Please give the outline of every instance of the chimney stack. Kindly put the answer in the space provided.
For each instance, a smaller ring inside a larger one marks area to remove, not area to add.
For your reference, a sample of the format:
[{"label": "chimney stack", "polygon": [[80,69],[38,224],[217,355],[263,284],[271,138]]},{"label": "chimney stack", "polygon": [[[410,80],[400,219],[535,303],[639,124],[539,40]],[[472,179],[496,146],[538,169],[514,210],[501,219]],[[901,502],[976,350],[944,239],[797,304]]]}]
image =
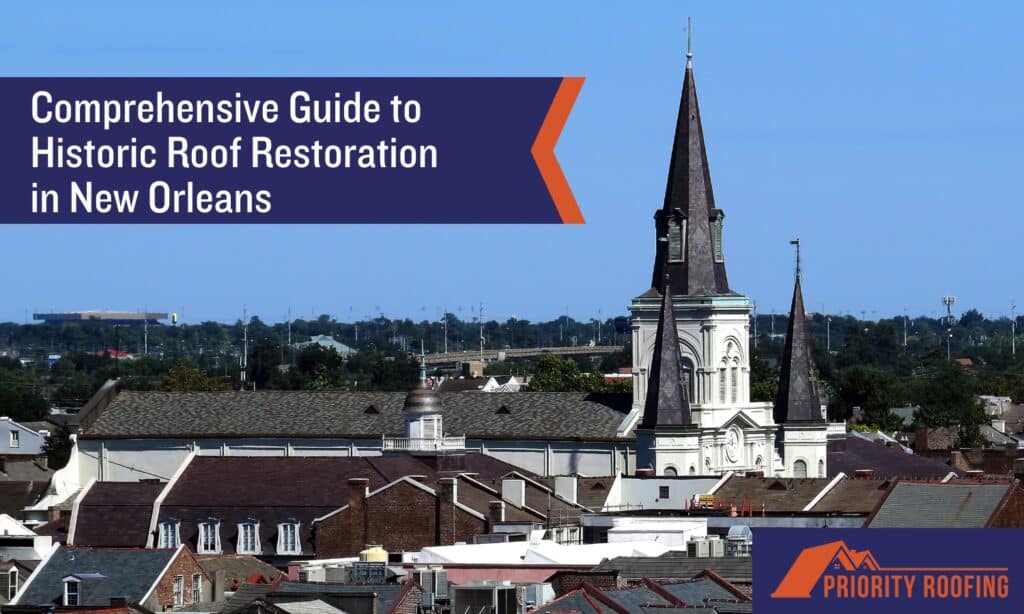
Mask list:
[{"label": "chimney stack", "polygon": [[510,502],[517,507],[521,508],[525,506],[525,481],[520,479],[504,479],[502,482],[502,498]]},{"label": "chimney stack", "polygon": [[60,507],[56,506],[50,506],[47,511],[47,522],[56,522],[60,520],[61,515],[61,511]]},{"label": "chimney stack", "polygon": [[854,475],[854,479],[874,479],[875,475],[874,469],[856,469]]},{"label": "chimney stack", "polygon": [[349,496],[348,503],[350,507],[357,506],[362,506],[366,496],[369,482],[369,480],[365,478],[351,478],[348,480],[349,492]]},{"label": "chimney stack", "polygon": [[489,501],[489,518],[492,531],[497,523],[505,522],[505,505],[503,501]]},{"label": "chimney stack", "polygon": [[643,479],[656,477],[655,470],[651,468],[638,468],[635,473],[636,477]]}]

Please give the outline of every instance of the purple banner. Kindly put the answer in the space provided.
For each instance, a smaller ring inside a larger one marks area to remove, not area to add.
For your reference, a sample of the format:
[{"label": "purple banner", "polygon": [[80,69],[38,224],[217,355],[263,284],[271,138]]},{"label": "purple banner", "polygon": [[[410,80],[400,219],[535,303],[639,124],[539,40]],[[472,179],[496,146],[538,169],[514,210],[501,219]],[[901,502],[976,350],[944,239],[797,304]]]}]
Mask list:
[{"label": "purple banner", "polygon": [[583,219],[552,151],[583,80],[572,78],[4,78],[0,109],[5,128],[0,141],[0,223],[581,223]]}]

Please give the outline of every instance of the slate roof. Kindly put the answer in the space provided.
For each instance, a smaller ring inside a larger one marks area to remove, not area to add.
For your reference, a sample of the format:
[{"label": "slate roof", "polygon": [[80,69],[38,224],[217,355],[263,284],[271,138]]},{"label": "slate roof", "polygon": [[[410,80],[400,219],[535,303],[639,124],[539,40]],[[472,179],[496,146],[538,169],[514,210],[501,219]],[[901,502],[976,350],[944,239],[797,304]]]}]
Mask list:
[{"label": "slate roof", "polygon": [[688,387],[683,379],[683,368],[679,345],[678,334],[670,286],[666,285],[659,317],[649,373],[649,380],[642,418],[642,427],[648,429],[659,427],[682,427],[692,425]]},{"label": "slate roof", "polygon": [[344,595],[374,593],[377,597],[376,613],[381,614],[387,614],[391,612],[397,600],[401,598],[407,587],[403,584],[365,585],[352,585],[329,583],[307,583],[284,581],[279,584],[270,596],[274,603],[293,597],[304,597],[315,596],[329,603],[331,595]]},{"label": "slate roof", "polygon": [[779,385],[774,408],[774,418],[776,423],[797,422],[824,422],[821,412],[821,400],[811,358],[810,336],[807,331],[805,308],[799,271],[796,278],[788,323],[786,339],[780,366]]},{"label": "slate roof", "polygon": [[149,482],[95,482],[80,502],[74,539],[76,544],[97,547],[141,547],[146,545],[154,502],[166,484]]},{"label": "slate roof", "polygon": [[735,584],[750,584],[752,580],[752,559],[748,557],[710,557],[706,558],[688,557],[682,552],[671,551],[660,557],[619,557],[604,561],[590,570],[596,572],[617,572],[621,580],[636,581],[646,578],[656,580],[689,579],[707,568],[715,571],[718,575]]},{"label": "slate roof", "polygon": [[141,603],[147,592],[160,577],[165,567],[177,554],[179,550],[143,549],[100,549],[69,547],[60,547],[38,568],[18,599],[18,605],[58,605],[62,603],[65,577],[76,574],[99,573],[103,578],[82,579],[80,601],[82,606],[109,606],[111,597],[126,597],[128,602]]},{"label": "slate roof", "polygon": [[48,488],[48,480],[26,481],[8,481],[0,480],[0,512],[17,519],[22,518],[24,508],[35,503],[44,495]]},{"label": "slate roof", "polygon": [[[621,589],[602,589],[586,583],[582,588],[574,590],[534,610],[539,614],[556,614],[572,612],[582,614],[606,614],[610,612],[624,612],[628,614],[653,614],[677,611],[695,614],[721,614],[729,612],[751,612],[749,598],[741,599],[716,580],[709,577],[702,577],[679,582],[650,584],[646,583]],[[680,603],[685,604],[685,608],[680,608]]]},{"label": "slate roof", "polygon": [[[198,523],[208,517],[220,520],[222,552],[234,555],[239,523],[253,517],[259,521],[262,552],[267,556],[276,552],[278,523],[294,520],[299,521],[299,539],[305,555],[313,555],[312,525],[314,519],[329,514],[348,503],[348,479],[366,478],[372,491],[405,476],[423,476],[416,479],[430,486],[435,486],[440,478],[460,472],[473,473],[483,482],[521,469],[492,457],[477,453],[468,453],[463,456],[432,459],[407,455],[371,457],[284,457],[196,456],[188,465],[161,504],[158,520],[173,518],[179,520],[181,542],[194,551],[198,544]],[[467,489],[467,504],[487,515],[490,496],[471,497],[472,490]],[[81,526],[83,519],[80,512],[79,525],[76,529],[76,543],[87,544],[79,538],[104,529]],[[145,535],[133,535],[135,547],[145,545]],[[89,515],[83,521],[100,525],[100,517]]]},{"label": "slate roof", "polygon": [[679,106],[663,206],[656,214],[656,233],[658,237],[667,237],[670,217],[685,223],[684,256],[680,261],[669,261],[669,241],[657,241],[656,246],[656,257],[651,286],[663,295],[667,283],[679,295],[714,295],[730,293],[724,262],[716,262],[711,226],[711,219],[725,216],[720,210],[716,209],[692,65],[687,61]]},{"label": "slate roof", "polygon": [[831,478],[756,478],[733,475],[714,493],[715,497],[727,504],[734,504],[738,506],[753,504],[755,511],[759,511],[763,501],[767,513],[799,513],[831,482]]},{"label": "slate roof", "polygon": [[54,472],[54,470],[43,466],[34,456],[7,456],[4,461],[3,466],[3,470],[0,474],[0,481],[30,482],[31,481],[48,481]]},{"label": "slate roof", "polygon": [[899,478],[912,479],[941,479],[951,471],[958,472],[943,461],[904,452],[900,446],[888,446],[850,435],[843,437],[829,440],[827,444],[828,472],[831,477],[841,472],[851,476],[859,469],[873,469],[877,479]]},{"label": "slate roof", "polygon": [[[187,438],[236,437],[378,438],[384,435],[400,436],[405,433],[402,409],[406,392],[323,392],[301,391],[217,392],[187,392],[121,391],[83,433],[81,438]],[[618,440],[615,432],[632,405],[630,394],[538,392],[499,393],[454,392],[442,394],[445,433],[481,439],[590,440]],[[366,411],[370,405],[375,405],[376,413]],[[503,405],[509,411],[497,413]]]},{"label": "slate roof", "polygon": [[344,614],[342,610],[334,607],[319,599],[289,602],[276,601],[273,606],[289,614]]},{"label": "slate roof", "polygon": [[898,482],[872,519],[865,525],[872,528],[984,528],[997,510],[1000,503],[1014,485],[1010,483],[980,483]]},{"label": "slate roof", "polygon": [[844,514],[870,514],[883,499],[892,487],[894,482],[887,480],[855,479],[844,479],[839,482],[810,510],[815,513]]}]

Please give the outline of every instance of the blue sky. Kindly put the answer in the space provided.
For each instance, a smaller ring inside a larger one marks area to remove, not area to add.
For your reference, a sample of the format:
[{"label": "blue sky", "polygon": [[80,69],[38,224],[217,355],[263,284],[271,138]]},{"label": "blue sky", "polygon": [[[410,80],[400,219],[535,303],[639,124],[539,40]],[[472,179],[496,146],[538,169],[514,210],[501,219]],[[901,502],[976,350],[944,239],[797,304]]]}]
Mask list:
[{"label": "blue sky", "polygon": [[5,3],[0,12],[0,75],[485,76],[581,75],[588,78],[556,151],[588,222],[582,226],[0,226],[6,254],[0,320],[22,320],[35,309],[138,308],[183,311],[186,321],[239,318],[243,304],[270,321],[311,313],[361,317],[380,310],[390,317],[437,317],[442,304],[468,318],[471,307],[483,301],[487,317],[552,318],[566,311],[578,318],[625,313],[630,298],[648,289],[653,250],[653,211],[661,204],[684,61],[686,16],[694,16],[695,70],[717,202],[726,212],[725,245],[731,286],[756,300],[762,312],[789,308],[793,260],[789,239],[801,237],[805,256],[805,295],[809,310],[874,315],[938,313],[945,293],[992,316],[1007,313],[1012,299],[1024,302],[1018,253],[1021,235],[1024,38],[1018,33],[1024,10],[1020,3],[902,2],[646,2],[640,3],[536,2],[182,3]]}]

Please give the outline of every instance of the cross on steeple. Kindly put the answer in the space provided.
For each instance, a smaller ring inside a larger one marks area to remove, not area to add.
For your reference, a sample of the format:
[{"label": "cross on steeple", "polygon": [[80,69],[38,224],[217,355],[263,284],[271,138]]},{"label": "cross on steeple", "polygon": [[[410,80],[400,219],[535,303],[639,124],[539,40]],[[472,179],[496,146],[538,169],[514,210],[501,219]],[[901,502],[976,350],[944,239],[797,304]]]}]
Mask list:
[{"label": "cross on steeple", "polygon": [[687,68],[692,68],[692,59],[693,55],[692,50],[692,33],[693,29],[692,22],[692,17],[688,17],[687,26]]}]

